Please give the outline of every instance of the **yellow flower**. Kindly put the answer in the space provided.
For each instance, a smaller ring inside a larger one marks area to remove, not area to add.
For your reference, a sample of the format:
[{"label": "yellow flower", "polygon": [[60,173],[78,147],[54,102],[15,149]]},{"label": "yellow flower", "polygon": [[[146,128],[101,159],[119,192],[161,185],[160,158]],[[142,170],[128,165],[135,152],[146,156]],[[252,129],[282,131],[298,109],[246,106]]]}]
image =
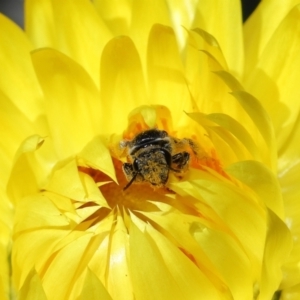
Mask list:
[{"label": "yellow flower", "polygon": [[[21,299],[159,299],[271,299],[276,292],[283,289],[282,297],[295,293],[300,282],[297,261],[299,254],[296,241],[291,253],[291,233],[296,239],[299,234],[297,203],[297,174],[299,158],[296,148],[299,106],[288,115],[287,109],[297,104],[296,68],[292,64],[297,57],[298,34],[297,27],[298,5],[286,16],[296,2],[290,1],[284,10],[272,15],[276,1],[265,1],[246,25],[244,35],[246,43],[245,61],[243,51],[243,36],[239,1],[189,1],[118,1],[117,5],[111,1],[65,0],[26,0],[26,35],[6,18],[0,17],[1,39],[0,63],[3,67],[0,83],[1,101],[7,105],[5,125],[12,130],[11,136],[6,132],[2,142],[7,148],[7,156],[3,162],[5,174],[11,171],[7,185],[7,193],[15,207],[12,254],[12,286]],[[160,150],[153,145],[136,153],[160,153],[161,165],[148,158],[144,163],[152,168],[148,176],[145,169],[137,169],[135,159],[144,159],[148,156],[133,155],[130,150],[137,135],[153,128],[167,133],[171,148]],[[182,173],[175,157],[183,152],[190,158]],[[150,163],[170,176],[165,185]],[[125,176],[122,167],[126,162],[134,173]],[[254,29],[256,40],[251,42],[250,28]],[[18,149],[11,167],[16,145],[24,140]],[[150,183],[152,177],[159,183],[157,188]],[[3,276],[4,281],[7,295],[8,280]],[[166,163],[171,154],[173,166]],[[6,236],[4,246],[9,242]]]},{"label": "yellow flower", "polygon": [[282,191],[285,211],[285,220],[293,236],[293,249],[283,268],[283,280],[279,289],[283,291],[280,299],[300,299],[300,271],[299,266],[300,252],[299,239],[300,231],[299,186],[299,175],[300,169],[298,143],[300,135],[299,110],[299,102],[300,92],[297,84],[300,74],[300,59],[298,53],[300,42],[299,36],[300,30],[300,1],[289,1],[282,3],[274,1],[263,1],[259,7],[245,25],[245,73],[244,82],[248,90],[260,100],[270,115],[275,132],[278,156],[278,169],[277,174]]}]

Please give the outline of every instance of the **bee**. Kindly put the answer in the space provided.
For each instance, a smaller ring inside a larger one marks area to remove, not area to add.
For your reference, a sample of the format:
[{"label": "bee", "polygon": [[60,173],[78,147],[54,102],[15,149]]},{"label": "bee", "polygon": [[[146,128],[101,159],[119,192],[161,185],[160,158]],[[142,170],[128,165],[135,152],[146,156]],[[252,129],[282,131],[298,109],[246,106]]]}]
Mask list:
[{"label": "bee", "polygon": [[123,190],[129,188],[134,181],[139,182],[148,182],[153,186],[160,187],[166,184],[169,176],[169,172],[182,173],[187,169],[190,158],[190,154],[186,151],[178,152],[176,145],[182,144],[182,140],[171,138],[165,130],[151,129],[140,133],[130,141],[122,141],[120,145],[122,147],[126,147],[130,162],[123,163],[123,171],[128,182],[128,183]]}]

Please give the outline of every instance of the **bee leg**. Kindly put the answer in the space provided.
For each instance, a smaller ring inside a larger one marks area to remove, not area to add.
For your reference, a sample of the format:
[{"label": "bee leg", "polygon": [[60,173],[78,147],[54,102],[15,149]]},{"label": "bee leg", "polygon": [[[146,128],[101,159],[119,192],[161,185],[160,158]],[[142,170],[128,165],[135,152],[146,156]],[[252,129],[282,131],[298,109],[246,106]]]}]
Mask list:
[{"label": "bee leg", "polygon": [[131,179],[128,183],[123,189],[124,191],[128,188],[129,188],[132,183],[133,183],[136,178],[138,174],[139,173],[135,173]]},{"label": "bee leg", "polygon": [[172,157],[172,166],[170,169],[176,172],[179,172],[184,169],[187,165],[190,158],[190,154],[187,152],[181,152],[179,153],[178,153],[173,156]]},{"label": "bee leg", "polygon": [[131,184],[136,180],[139,173],[140,172],[135,171],[132,164],[128,163],[124,163],[122,167],[127,180],[129,181],[125,187],[122,189],[125,190],[130,187]]},{"label": "bee leg", "polygon": [[133,165],[129,163],[123,163],[123,164],[122,168],[125,175],[128,181],[130,181],[132,177],[133,177],[135,172],[133,168]]},{"label": "bee leg", "polygon": [[198,153],[197,149],[198,150],[199,150],[197,144],[191,139],[186,138],[186,139],[183,140],[188,144],[190,148],[196,156]]},{"label": "bee leg", "polygon": [[124,173],[126,177],[127,181],[129,181],[127,185],[122,189],[125,190],[131,185],[134,180],[136,176],[136,173],[133,168],[133,165],[129,163],[124,163],[122,167]]}]

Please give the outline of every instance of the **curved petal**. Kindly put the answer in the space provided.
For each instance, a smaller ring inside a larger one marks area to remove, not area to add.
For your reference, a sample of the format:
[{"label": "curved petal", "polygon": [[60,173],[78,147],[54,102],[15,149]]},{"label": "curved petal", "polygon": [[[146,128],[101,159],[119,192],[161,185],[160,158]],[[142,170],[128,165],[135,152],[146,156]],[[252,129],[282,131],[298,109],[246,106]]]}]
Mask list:
[{"label": "curved petal", "polygon": [[[84,280],[84,271],[87,267],[88,262],[90,259],[91,255],[99,245],[99,237],[92,234],[94,233],[84,232],[73,241],[66,245],[55,254],[51,263],[45,271],[42,277],[44,289],[47,295],[53,295],[48,298],[53,298],[55,290],[55,299],[75,299],[80,294]],[[58,281],[64,284],[57,285]]]},{"label": "curved petal", "polygon": [[[206,115],[199,113],[188,114],[191,118],[204,128],[207,134],[213,145],[212,149],[205,152],[210,153],[215,152],[220,159],[222,166],[225,167],[237,161],[242,160],[248,159],[252,156],[249,156],[249,152],[233,133],[229,131],[226,127],[218,126],[218,121],[213,120],[214,118],[210,118],[211,115]],[[208,144],[202,137],[201,140],[201,146],[207,148]],[[224,115],[228,117],[230,116]]]},{"label": "curved petal", "polygon": [[297,119],[295,123],[288,126],[283,131],[282,138],[279,139],[279,143],[280,147],[279,146],[278,153],[279,157],[278,164],[279,177],[284,177],[286,172],[294,168],[299,163],[300,159],[299,147],[300,131],[300,111],[299,111]]},{"label": "curved petal", "polygon": [[[237,241],[230,235],[219,230],[205,226],[199,223],[193,223],[191,226],[191,231],[195,239],[209,258],[214,264],[222,275],[234,299],[253,299],[253,292],[252,285],[253,281],[251,269],[252,267],[246,254]],[[231,258],[234,258],[235,262],[233,264]],[[237,276],[237,274],[243,274],[243,276]],[[209,297],[206,299],[214,299]]]},{"label": "curved petal", "polygon": [[280,187],[278,182],[276,178],[273,173],[262,164],[255,161],[243,161],[227,167],[226,170],[227,172],[235,177],[239,180],[247,185],[256,192],[256,194],[260,197],[261,201],[265,203],[276,215],[283,219],[284,215],[284,210],[282,196]]},{"label": "curved petal", "polygon": [[47,300],[46,294],[45,293],[43,289],[41,280],[38,275],[34,269],[32,269],[32,270],[28,275],[20,291],[19,295],[20,299],[29,300]]},{"label": "curved petal", "polygon": [[101,59],[101,102],[105,108],[102,122],[107,134],[120,133],[126,128],[127,122],[127,117],[128,113],[138,106],[148,103],[148,99],[145,86],[140,58],[135,46],[130,38],[122,36],[112,39],[106,46],[103,51]]},{"label": "curved petal", "polygon": [[228,65],[231,72],[241,78],[243,71],[244,58],[242,25],[241,4],[239,0],[225,0],[221,1],[215,0],[198,0],[197,10],[194,21],[192,25],[192,28],[198,27],[213,35],[219,43]]},{"label": "curved petal", "polygon": [[[42,195],[33,195],[21,200],[16,209],[14,233],[14,241],[12,251],[12,257],[13,279],[15,286],[19,289],[24,283],[26,278],[33,268],[40,269],[52,253],[53,243],[59,240],[67,234],[67,231],[61,229],[69,229],[69,221],[55,206],[49,198]],[[33,239],[36,243],[30,243]]]},{"label": "curved petal", "polygon": [[[279,176],[279,181],[281,185],[283,196],[285,211],[285,221],[291,232],[293,239],[293,247],[292,251],[287,260],[283,268],[284,277],[283,281],[281,285],[284,289],[292,287],[294,285],[299,284],[300,280],[300,267],[299,263],[300,257],[300,205],[299,201],[300,197],[299,181],[300,167],[300,163],[299,159],[294,162],[293,166],[290,166],[284,169],[284,171]],[[287,292],[288,295],[291,292]]]},{"label": "curved petal", "polygon": [[[185,293],[185,298],[190,299],[197,299],[197,295],[201,294],[203,299],[237,299],[252,299],[252,284],[253,278],[250,270],[252,267],[244,250],[236,240],[222,227],[217,228],[216,219],[212,222],[210,217],[202,209],[200,217],[183,214],[171,208],[171,212],[162,214],[144,213],[150,220],[156,222],[155,227],[159,228],[160,233],[156,231],[150,226],[146,226],[146,233],[150,238],[154,240],[172,276]],[[239,273],[244,273],[243,278],[237,279],[235,275]],[[240,262],[232,264],[231,257]],[[179,263],[174,265],[174,261]],[[190,288],[184,287],[186,284]],[[219,276],[218,280],[215,276]]]},{"label": "curved petal", "polygon": [[[164,262],[161,255],[148,235],[143,232],[133,223],[131,226],[130,241],[130,249],[131,263],[130,267],[133,287],[137,299],[143,299],[147,300],[154,299],[184,299],[184,296],[176,284]],[[147,270],[153,270],[151,273]]]},{"label": "curved petal", "polygon": [[[252,270],[254,278],[259,278],[261,262],[262,262],[265,241],[266,219],[266,212],[263,205],[257,201],[256,195],[255,195],[235,186],[232,182],[221,180],[216,176],[207,172],[203,171],[190,170],[189,175],[186,181],[171,184],[172,189],[181,194],[187,194],[197,199],[206,206],[212,209],[220,219],[220,227],[227,232],[229,231],[234,238],[238,240],[243,247],[244,251],[246,252],[252,266]],[[217,218],[213,219],[217,222]]]},{"label": "curved petal", "polygon": [[236,91],[231,94],[236,98],[243,108],[245,110],[256,126],[266,144],[267,148],[267,153],[265,152],[263,153],[264,157],[264,160],[275,172],[276,168],[277,159],[276,150],[274,130],[269,117],[267,113],[264,109],[259,101],[249,93],[242,91]]},{"label": "curved petal", "polygon": [[281,292],[280,297],[281,300],[298,300],[300,297],[300,284],[299,284],[295,286],[284,290]]},{"label": "curved petal", "polygon": [[[195,264],[192,259],[178,247],[169,240],[169,239],[149,225],[146,227],[145,234],[149,239],[153,246],[158,248],[166,266],[171,274],[172,278],[174,278],[177,285],[183,294],[185,299],[197,299],[201,293],[201,298],[206,299],[222,299],[220,291],[218,290],[210,280],[209,276]],[[229,296],[224,293],[223,295],[225,300]],[[194,233],[190,227],[192,234]],[[173,264],[175,260],[177,263]]]},{"label": "curved petal", "polygon": [[[300,75],[300,59],[299,55],[300,43],[300,4],[291,11],[281,23],[268,42],[265,46],[258,62],[246,81],[246,85],[249,91],[260,100],[272,119],[275,129],[276,135],[279,136],[285,131],[285,127],[295,123],[300,107],[300,91],[298,87],[298,83]],[[286,143],[285,139],[280,141],[279,148]]]},{"label": "curved petal", "polygon": [[197,28],[187,33],[189,34],[185,65],[186,69],[186,75],[188,79],[189,88],[193,97],[195,107],[198,112],[209,114],[213,112],[220,112],[225,113],[244,124],[251,129],[251,133],[255,127],[246,112],[242,110],[240,105],[233,101],[229,93],[230,90],[236,92],[245,90],[239,82],[227,69],[228,69],[224,56],[216,39],[206,31]]},{"label": "curved petal", "polygon": [[109,300],[113,300],[97,276],[89,269],[87,271],[85,280],[83,286],[82,291],[78,299],[78,300],[82,300],[91,299],[91,300],[96,299]]},{"label": "curved petal", "polygon": [[211,121],[212,121],[226,129],[234,135],[247,149],[253,156],[256,160],[261,160],[259,151],[257,146],[252,137],[242,124],[238,123],[236,120],[226,114],[214,113],[212,114],[207,115],[207,118]]},{"label": "curved petal", "polygon": [[100,137],[95,137],[92,141],[87,144],[78,156],[82,159],[83,159],[83,164],[89,167],[100,170],[111,178],[116,182],[117,182],[115,171],[109,151],[104,145]]},{"label": "curved petal", "polygon": [[49,183],[46,187],[46,190],[66,197],[70,197],[72,199],[79,201],[84,201],[86,194],[79,176],[76,161],[72,159],[70,163],[69,161],[65,166],[61,167],[53,172],[53,175]]},{"label": "curved petal", "polygon": [[25,18],[25,31],[28,36],[30,40],[36,48],[46,47],[50,47],[55,48],[57,40],[55,29],[55,25],[52,5],[51,1],[47,0],[27,0],[24,2]]},{"label": "curved petal", "polygon": [[[144,229],[140,228],[142,224],[135,224],[136,222],[141,223],[138,219],[134,218],[134,220],[131,226],[130,241],[130,253],[132,257],[130,267],[132,278],[133,287],[136,294],[137,299],[184,299],[188,296],[192,299],[201,293],[209,299],[228,299],[224,293],[223,297],[212,284],[188,259],[183,253],[154,230],[148,224]],[[186,278],[182,275],[188,270],[186,274],[190,274],[191,278]],[[174,266],[174,261],[181,262]],[[180,265],[181,271],[177,270]],[[150,268],[153,272],[148,272]],[[200,287],[200,291],[197,291]]]},{"label": "curved petal", "polygon": [[[245,75],[248,76],[248,75],[256,65],[260,57],[271,37],[283,19],[294,6],[300,2],[299,0],[266,0],[262,1],[261,0],[259,5],[246,22],[244,26],[245,56]],[[270,55],[273,52],[269,52]]]},{"label": "curved petal", "polygon": [[[107,275],[107,288],[110,292],[112,298],[117,300],[128,299],[132,299],[134,292],[131,281],[131,275],[129,271],[129,236],[127,228],[126,228],[122,217],[119,214],[116,218],[116,224],[112,227],[110,244],[108,252],[109,258],[107,262],[108,267],[106,277]],[[118,285],[118,289],[114,288]]]},{"label": "curved petal", "polygon": [[0,295],[1,299],[9,300],[10,298],[10,254],[11,232],[13,216],[13,212],[12,208],[8,199],[1,194],[3,193],[1,190],[0,205],[0,213],[1,211],[0,230],[1,233],[0,238]]},{"label": "curved petal", "polygon": [[176,120],[178,128],[183,125],[186,117],[183,113],[185,111],[191,111],[192,109],[191,97],[184,74],[183,66],[181,61],[178,48],[173,30],[169,27],[156,24],[152,28],[149,38],[148,47],[148,78],[151,103],[163,105],[170,107],[173,119]]},{"label": "curved petal", "polygon": [[171,25],[170,17],[168,8],[164,0],[153,0],[149,1],[145,0],[132,0],[132,15],[130,29],[130,36],[133,40],[139,52],[144,67],[146,72],[147,62],[147,55],[148,37],[150,32],[153,25],[157,23],[169,26]]},{"label": "curved petal", "polygon": [[[36,162],[36,158],[33,153],[43,144],[44,140],[39,136],[35,135],[28,138],[23,142],[19,148],[15,158],[15,163],[11,173],[7,188],[7,192],[11,200],[12,201],[17,203],[19,201],[25,196],[29,194],[33,194],[39,190],[36,174],[34,172],[34,166]],[[23,172],[27,172],[25,177]]]},{"label": "curved petal", "polygon": [[259,299],[271,299],[274,293],[278,288],[283,277],[282,272],[282,265],[286,258],[289,254],[292,247],[292,241],[291,237],[290,232],[284,223],[271,211],[269,211],[268,227],[266,239],[266,243],[264,251],[264,256],[260,289]]},{"label": "curved petal", "polygon": [[114,36],[123,35],[128,35],[130,25],[131,21],[132,9],[132,0],[93,0],[93,3],[98,13],[101,17]]},{"label": "curved petal", "polygon": [[70,0],[66,0],[62,2],[59,0],[52,0],[53,11],[56,28],[57,42],[61,51],[64,52],[84,67],[93,79],[95,84],[98,85],[99,81],[99,70],[101,54],[105,45],[112,36],[105,24],[98,16],[91,2],[87,0],[80,0],[74,1]]},{"label": "curved petal", "polygon": [[18,26],[1,14],[0,15],[0,43],[1,47],[0,56],[1,74],[3,75],[0,79],[0,89],[5,96],[11,100],[30,121],[34,121],[44,110],[41,91],[32,66],[30,60],[30,51],[33,49],[31,45],[24,34]]},{"label": "curved petal", "polygon": [[50,130],[57,153],[62,158],[75,154],[81,150],[99,131],[104,129],[100,124],[101,113],[105,114],[101,109],[99,98],[100,98],[99,92],[89,76],[82,67],[77,64],[71,59],[59,52],[52,49],[43,49],[34,52],[32,55],[32,60],[40,83],[44,91],[47,102],[47,116]]},{"label": "curved petal", "polygon": [[[16,152],[19,146],[24,139],[31,135],[35,133],[33,125],[26,115],[25,115],[3,94],[0,89],[0,125],[2,130],[1,135],[0,146],[0,161],[1,165],[0,180],[0,187],[4,190],[12,167],[12,163]],[[40,132],[41,134],[45,134],[45,132]]]}]

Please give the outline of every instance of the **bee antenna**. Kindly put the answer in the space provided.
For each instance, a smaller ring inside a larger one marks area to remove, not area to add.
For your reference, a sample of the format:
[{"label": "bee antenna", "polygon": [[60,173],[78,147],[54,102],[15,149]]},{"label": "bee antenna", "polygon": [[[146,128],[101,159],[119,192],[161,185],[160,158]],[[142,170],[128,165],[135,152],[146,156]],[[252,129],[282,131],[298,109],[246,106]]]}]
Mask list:
[{"label": "bee antenna", "polygon": [[137,171],[132,178],[128,183],[123,189],[124,192],[127,188],[131,187],[130,186],[134,181],[139,173]]}]

